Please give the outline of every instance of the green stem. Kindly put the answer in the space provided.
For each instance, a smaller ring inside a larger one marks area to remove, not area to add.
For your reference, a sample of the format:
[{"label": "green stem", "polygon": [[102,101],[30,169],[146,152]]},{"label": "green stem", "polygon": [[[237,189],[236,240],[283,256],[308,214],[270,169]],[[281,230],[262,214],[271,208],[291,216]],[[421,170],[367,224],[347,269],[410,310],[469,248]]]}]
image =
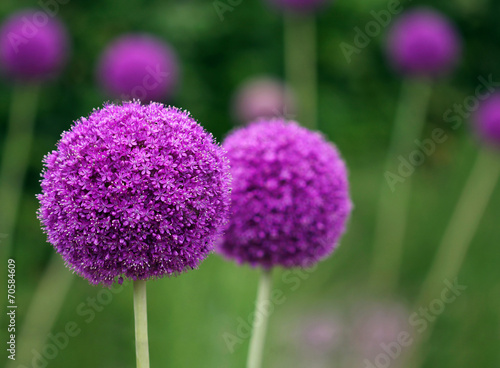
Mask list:
[{"label": "green stem", "polygon": [[136,349],[136,356],[137,368],[149,368],[149,358],[148,337],[147,312],[146,281],[136,280],[134,283],[134,307],[135,327]]},{"label": "green stem", "polygon": [[440,244],[433,263],[424,284],[416,305],[423,306],[434,298],[439,296],[443,281],[447,279],[451,281],[456,278],[465,258],[467,252],[479,225],[500,176],[500,158],[496,155],[484,150],[479,153],[474,166]]},{"label": "green stem", "polygon": [[408,154],[414,144],[414,140],[420,138],[425,122],[432,89],[430,82],[408,80],[403,83],[400,100],[395,119],[393,135],[385,165],[384,180],[380,194],[376,224],[374,246],[374,254],[371,275],[371,281],[377,290],[383,290],[389,293],[393,291],[397,284],[402,260],[404,239],[407,225],[408,209],[411,190],[411,178],[407,177],[404,182],[395,184],[392,189],[385,180],[385,174],[389,172],[398,174],[397,166],[398,156]]},{"label": "green stem", "polygon": [[265,310],[264,305],[269,302],[271,292],[272,280],[272,275],[271,271],[263,270],[262,273],[259,284],[256,305],[256,310],[249,350],[247,362],[247,368],[260,368],[262,365],[262,360],[267,326],[269,315]]},{"label": "green stem", "polygon": [[[500,177],[500,160],[498,156],[483,149],[479,154],[444,234],[429,272],[423,284],[421,292],[417,299],[414,310],[423,307],[427,307],[434,298],[439,298],[445,280],[454,281],[458,274],[481,220]],[[407,358],[412,368],[420,367],[424,362],[424,356],[415,354],[419,348],[431,336],[436,320],[416,340]]]},{"label": "green stem", "polygon": [[311,15],[306,16],[293,14],[286,14],[284,20],[284,37],[285,69],[286,79],[292,90],[296,95],[299,113],[299,121],[305,126],[311,129],[316,129],[317,99],[317,87],[316,30],[315,16]]},{"label": "green stem", "polygon": [[18,367],[20,362],[28,364],[33,350],[40,351],[55,322],[73,280],[73,274],[69,272],[58,254],[54,254],[41,279],[32,298],[20,331],[18,340],[19,342],[16,361],[12,361],[8,367]]},{"label": "green stem", "polygon": [[15,226],[18,214],[19,204],[22,196],[24,183],[29,160],[30,148],[32,144],[34,127],[39,90],[38,85],[17,85],[14,89],[12,98],[9,118],[8,129],[5,140],[0,169],[0,233],[7,237],[2,238],[2,263],[7,258],[11,257]]}]

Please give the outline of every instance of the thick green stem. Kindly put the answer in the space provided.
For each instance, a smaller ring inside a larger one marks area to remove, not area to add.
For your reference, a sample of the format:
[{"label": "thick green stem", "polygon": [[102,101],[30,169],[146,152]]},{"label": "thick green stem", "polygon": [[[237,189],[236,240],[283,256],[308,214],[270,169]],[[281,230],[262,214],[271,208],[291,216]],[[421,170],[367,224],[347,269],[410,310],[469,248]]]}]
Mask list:
[{"label": "thick green stem", "polygon": [[136,349],[136,356],[137,368],[149,368],[149,356],[148,337],[147,312],[146,281],[136,280],[134,283],[134,307],[135,327]]},{"label": "thick green stem", "polygon": [[259,284],[256,306],[256,310],[249,350],[247,362],[247,368],[261,368],[267,325],[269,316],[267,311],[264,306],[269,302],[272,284],[272,276],[271,271],[263,270]]},{"label": "thick green stem", "polygon": [[2,234],[1,245],[2,262],[11,256],[15,226],[18,214],[19,205],[23,191],[23,186],[28,166],[30,150],[32,144],[35,119],[39,89],[38,85],[17,85],[14,89],[12,98],[7,132],[3,149],[0,170],[0,234]]},{"label": "thick green stem", "polygon": [[404,239],[407,225],[408,209],[411,190],[411,177],[405,177],[404,182],[390,183],[386,180],[389,173],[398,175],[398,156],[406,155],[410,152],[415,140],[421,136],[425,122],[432,89],[430,82],[407,80],[403,85],[399,104],[395,119],[393,136],[386,160],[383,185],[381,189],[376,223],[373,261],[371,273],[371,282],[378,291],[383,290],[389,293],[393,291],[397,284],[402,260]]},{"label": "thick green stem", "polygon": [[286,80],[294,92],[297,99],[299,114],[298,120],[305,126],[312,129],[316,129],[317,109],[317,79],[316,36],[316,24],[314,15],[306,15],[286,14],[284,21],[284,34],[285,68]]},{"label": "thick green stem", "polygon": [[500,158],[493,153],[484,150],[479,153],[474,166],[440,244],[432,266],[424,283],[419,297],[417,301],[417,306],[423,306],[434,298],[438,297],[445,279],[452,281],[456,278],[465,258],[467,252],[485,211],[500,176]]},{"label": "thick green stem", "polygon": [[[415,304],[415,310],[427,306],[436,298],[440,298],[441,292],[445,284],[443,282],[447,280],[453,283],[458,274],[481,220],[500,177],[500,159],[497,154],[482,150],[479,154],[442,239],[429,272],[423,284],[422,289]],[[420,367],[424,362],[424,355],[416,355],[420,347],[431,336],[436,320],[416,339],[408,358],[409,366],[413,368]]]}]

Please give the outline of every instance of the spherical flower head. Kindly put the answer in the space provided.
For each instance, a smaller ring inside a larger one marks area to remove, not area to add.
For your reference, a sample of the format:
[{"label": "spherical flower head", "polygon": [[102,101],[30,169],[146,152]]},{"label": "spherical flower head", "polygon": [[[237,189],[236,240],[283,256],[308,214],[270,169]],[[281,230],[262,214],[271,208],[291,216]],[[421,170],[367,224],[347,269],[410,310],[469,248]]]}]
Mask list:
[{"label": "spherical flower head", "polygon": [[293,267],[309,267],[332,252],[344,230],[351,209],[346,168],[336,148],[319,133],[309,131],[296,123],[278,119],[260,121],[235,131],[227,137],[223,144],[231,164],[233,183],[231,215],[224,237],[217,247],[218,251],[227,257],[241,263],[270,268],[274,266]]},{"label": "spherical flower head", "polygon": [[298,13],[310,13],[318,10],[326,4],[329,0],[268,0],[272,5],[282,10]]},{"label": "spherical flower head", "polygon": [[62,69],[67,59],[69,44],[66,29],[60,21],[41,11],[28,10],[12,14],[2,25],[0,31],[0,65],[4,73],[11,79],[25,81],[37,81],[50,79],[58,74]]},{"label": "spherical flower head", "polygon": [[389,32],[387,42],[387,52],[390,63],[396,70],[404,75],[422,77],[436,77],[450,72],[457,65],[461,55],[461,43],[460,38],[455,28],[445,16],[433,10],[425,8],[419,8],[407,12],[398,18]]},{"label": "spherical flower head", "polygon": [[176,54],[170,46],[155,37],[143,34],[129,34],[118,38],[111,43],[100,58],[97,74],[98,80],[102,87],[110,96],[124,100],[139,99],[145,102],[162,101],[172,95],[178,82],[179,68]]},{"label": "spherical flower head", "polygon": [[500,149],[500,92],[496,92],[487,99],[481,103],[474,116],[474,124],[475,130],[480,138],[485,142]]},{"label": "spherical flower head", "polygon": [[62,256],[68,266],[93,284],[101,283],[108,285],[118,278],[126,277],[141,280],[175,274],[194,268],[208,255],[226,220],[230,201],[230,174],[224,151],[204,129],[186,112],[156,103],[144,105],[134,101],[119,105],[107,105],[75,123],[69,131],[64,133],[55,150],[45,157],[41,184],[43,193],[37,196],[41,205],[38,214],[50,242]]},{"label": "spherical flower head", "polygon": [[260,118],[289,117],[295,113],[295,99],[290,91],[284,83],[276,79],[267,77],[257,77],[244,82],[237,91],[234,98],[232,107],[235,118],[242,124],[247,124]]}]

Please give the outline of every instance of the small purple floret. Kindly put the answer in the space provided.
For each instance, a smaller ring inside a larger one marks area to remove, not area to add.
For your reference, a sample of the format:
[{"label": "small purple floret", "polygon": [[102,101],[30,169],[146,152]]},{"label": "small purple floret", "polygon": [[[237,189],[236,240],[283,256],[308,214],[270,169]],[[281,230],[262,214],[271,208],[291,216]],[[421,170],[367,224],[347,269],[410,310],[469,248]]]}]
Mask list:
[{"label": "small purple floret", "polygon": [[70,268],[94,284],[102,283],[108,285],[122,277],[141,280],[175,274],[194,268],[207,256],[226,221],[230,200],[230,177],[228,164],[224,151],[204,129],[186,112],[156,103],[144,105],[134,101],[119,105],[107,105],[75,123],[69,131],[64,133],[55,150],[45,157],[41,184],[43,193],[37,196],[41,205],[38,214],[50,242],[62,256]]},{"label": "small purple floret", "polygon": [[169,45],[157,38],[144,34],[129,34],[118,38],[112,42],[104,52],[100,59],[97,73],[98,81],[108,95],[123,100],[138,99],[144,102],[161,102],[172,95],[178,83],[179,71],[177,56]]},{"label": "small purple floret", "polygon": [[387,41],[387,52],[389,60],[395,70],[405,75],[424,77],[436,77],[451,72],[458,64],[461,54],[461,40],[453,24],[444,16],[438,12],[427,8],[418,8],[407,12],[396,20],[389,33]]},{"label": "small purple floret", "polygon": [[480,138],[484,141],[496,147],[500,148],[500,92],[496,92],[487,99],[483,101],[476,112],[474,117],[475,129]]},{"label": "small purple floret", "polygon": [[223,144],[231,164],[233,183],[231,216],[222,242],[216,247],[220,253],[239,262],[269,268],[274,266],[293,267],[308,267],[331,254],[344,231],[351,210],[346,167],[334,145],[326,141],[320,133],[312,132],[294,122],[288,122],[282,119],[262,121],[237,130],[228,136]]},{"label": "small purple floret", "polygon": [[60,21],[41,11],[28,10],[12,14],[2,25],[0,31],[0,66],[8,77],[16,80],[29,81],[37,81],[50,79],[60,73],[67,59],[69,44],[66,29]]}]

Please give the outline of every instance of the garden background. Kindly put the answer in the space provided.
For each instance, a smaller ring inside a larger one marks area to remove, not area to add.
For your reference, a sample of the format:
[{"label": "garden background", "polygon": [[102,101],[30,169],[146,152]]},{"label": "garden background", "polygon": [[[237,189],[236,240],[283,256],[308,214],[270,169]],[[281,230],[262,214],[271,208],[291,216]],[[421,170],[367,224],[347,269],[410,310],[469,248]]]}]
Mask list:
[{"label": "garden background", "polygon": [[[274,288],[284,293],[271,318],[266,348],[265,367],[353,367],[344,356],[355,354],[360,317],[371,307],[415,313],[413,304],[477,153],[478,143],[470,133],[467,118],[457,130],[443,115],[474,92],[482,77],[500,81],[500,2],[495,0],[444,0],[400,2],[404,10],[420,5],[430,5],[448,15],[456,23],[464,42],[463,58],[456,72],[436,82],[423,137],[429,137],[434,128],[442,128],[449,137],[412,175],[413,185],[410,215],[400,281],[394,295],[380,294],[369,289],[373,246],[374,221],[380,187],[384,184],[384,163],[402,79],[389,68],[383,51],[385,28],[348,61],[340,46],[343,42],[353,45],[357,27],[363,29],[374,18],[372,13],[388,8],[388,0],[338,0],[318,13],[318,126],[341,151],[349,167],[352,196],[355,206],[348,230],[335,254],[311,272],[292,274],[276,271]],[[38,282],[54,253],[41,230],[36,215],[42,157],[53,149],[62,131],[108,99],[96,85],[95,68],[100,54],[109,42],[120,34],[139,31],[155,34],[175,47],[182,65],[179,89],[169,103],[186,109],[220,141],[235,124],[230,109],[233,92],[245,79],[262,74],[284,78],[282,16],[260,0],[244,0],[220,17],[211,0],[168,1],[164,0],[85,1],[71,0],[59,5],[58,17],[68,26],[72,41],[71,58],[62,76],[44,87],[39,103],[35,141],[30,154],[30,165],[14,240],[14,255],[17,266],[17,323],[20,328]],[[231,353],[223,338],[225,332],[234,334],[253,311],[258,275],[250,267],[239,267],[213,254],[196,271],[148,283],[151,367],[243,367],[249,338],[243,338]],[[424,367],[500,367],[500,283],[499,279],[500,250],[500,188],[496,189],[457,280],[468,289],[438,317],[431,337],[419,354],[425,357]],[[131,284],[112,296],[112,300],[92,307],[88,298],[97,298],[101,289],[67,272],[67,277],[75,277],[51,333],[63,332],[68,322],[73,320],[81,331],[48,363],[47,367],[133,367],[135,359]],[[6,78],[0,80],[0,137],[5,136],[12,86]],[[0,21],[22,7],[41,8],[35,1],[1,0]],[[328,327],[321,336],[326,348],[307,340],[308,328],[317,323]],[[0,336],[6,342],[6,320],[3,312]],[[400,152],[405,158],[411,152]],[[5,143],[0,139],[0,151]]]}]

